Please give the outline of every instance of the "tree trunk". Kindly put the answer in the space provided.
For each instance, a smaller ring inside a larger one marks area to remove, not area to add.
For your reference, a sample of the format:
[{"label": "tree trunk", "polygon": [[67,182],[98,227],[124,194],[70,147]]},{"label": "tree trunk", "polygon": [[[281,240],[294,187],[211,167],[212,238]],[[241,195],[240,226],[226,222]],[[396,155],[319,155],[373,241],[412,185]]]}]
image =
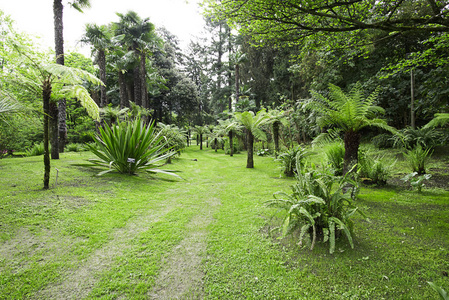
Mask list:
[{"label": "tree trunk", "polygon": [[127,97],[127,90],[125,81],[123,73],[120,70],[118,73],[119,90],[120,98],[120,107],[122,108],[129,107],[129,101]]},{"label": "tree trunk", "polygon": [[146,76],[146,59],[145,52],[141,52],[140,57],[141,55],[140,64],[140,74],[141,94],[141,99],[142,107],[148,109],[149,107],[148,99],[147,95]]},{"label": "tree trunk", "polygon": [[59,101],[58,110],[59,124],[58,128],[59,134],[59,153],[63,153],[64,151],[65,146],[67,143],[67,132],[66,117],[67,119],[66,112],[66,99],[62,99]]},{"label": "tree trunk", "polygon": [[[53,106],[50,102],[50,110],[51,116],[50,122],[52,129],[52,139],[51,146],[52,144],[51,153],[52,159],[59,159],[59,130],[60,128],[62,132],[61,141],[61,147],[65,146],[66,139],[65,138],[67,133],[66,120],[65,100],[60,100],[60,112],[58,112],[58,107],[55,102]],[[64,49],[63,26],[63,7],[62,0],[53,0],[54,29],[56,64],[64,65]],[[60,124],[53,122],[58,122],[58,116],[60,113],[61,117],[59,120]]]},{"label": "tree trunk", "polygon": [[230,152],[230,156],[232,157],[234,153],[233,140],[233,134],[232,129],[230,132],[229,130],[228,136],[229,136]]},{"label": "tree trunk", "polygon": [[203,148],[203,137],[201,133],[199,136],[200,148],[201,151]]},{"label": "tree trunk", "polygon": [[43,84],[43,102],[44,124],[44,162],[44,189],[49,189],[50,167],[49,139],[49,107],[51,92],[52,87],[50,81],[46,80]]},{"label": "tree trunk", "polygon": [[272,125],[273,129],[273,136],[275,147],[275,156],[277,159],[277,157],[279,153],[279,122],[275,121]]},{"label": "tree trunk", "polygon": [[51,159],[59,159],[59,146],[58,135],[59,131],[58,112],[58,107],[56,102],[54,101],[50,101],[49,106],[49,124],[51,140]]},{"label": "tree trunk", "polygon": [[343,174],[345,174],[350,171],[357,162],[358,160],[358,151],[360,143],[361,136],[359,132],[349,131],[347,132],[346,132],[344,136],[345,152],[344,161]]},{"label": "tree trunk", "polygon": [[104,50],[99,50],[98,53],[98,57],[97,55],[98,60],[100,79],[100,80],[105,84],[100,86],[100,107],[106,107],[108,103],[107,99],[106,86],[106,56]]},{"label": "tree trunk", "polygon": [[134,101],[136,105],[141,106],[142,106],[142,100],[141,85],[140,78],[141,80],[140,71],[140,65],[134,68]]},{"label": "tree trunk", "polygon": [[247,164],[246,168],[254,168],[253,153],[253,147],[254,137],[251,131],[249,130],[247,130]]}]

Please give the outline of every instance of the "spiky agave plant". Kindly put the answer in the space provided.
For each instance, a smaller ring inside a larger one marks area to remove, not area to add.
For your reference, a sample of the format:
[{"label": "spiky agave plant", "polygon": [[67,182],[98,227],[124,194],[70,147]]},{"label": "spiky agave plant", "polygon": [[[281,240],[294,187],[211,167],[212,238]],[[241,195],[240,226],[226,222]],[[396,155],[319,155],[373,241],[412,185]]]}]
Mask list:
[{"label": "spiky agave plant", "polygon": [[99,158],[89,160],[91,163],[108,168],[108,169],[97,174],[100,175],[116,170],[121,173],[126,174],[134,174],[141,169],[151,173],[162,173],[178,177],[173,171],[163,170],[159,168],[169,157],[176,153],[165,147],[166,139],[162,135],[157,133],[153,121],[148,126],[141,119],[137,119],[128,123],[122,122],[116,125],[109,126],[105,124],[104,128],[100,128],[100,132],[95,138],[95,145],[90,144],[86,144],[87,148]]}]

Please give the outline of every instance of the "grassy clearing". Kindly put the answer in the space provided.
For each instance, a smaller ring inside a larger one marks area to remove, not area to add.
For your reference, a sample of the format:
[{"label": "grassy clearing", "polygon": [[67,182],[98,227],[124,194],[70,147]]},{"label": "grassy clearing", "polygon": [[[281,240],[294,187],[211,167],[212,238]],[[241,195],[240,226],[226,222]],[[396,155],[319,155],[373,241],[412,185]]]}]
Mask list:
[{"label": "grassy clearing", "polygon": [[[42,191],[43,166],[42,157],[5,159],[0,161],[0,292],[0,298],[90,298],[165,299],[176,298],[239,299],[438,299],[426,281],[431,281],[449,290],[449,234],[449,191],[442,189],[427,189],[421,194],[393,185],[382,188],[362,188],[358,203],[369,217],[370,223],[358,216],[355,221],[355,250],[350,249],[345,240],[338,242],[335,255],[328,255],[328,245],[318,244],[313,252],[297,246],[293,238],[279,240],[269,230],[277,224],[270,218],[273,212],[262,204],[276,191],[288,191],[293,180],[279,178],[280,170],[270,157],[255,157],[255,169],[245,169],[246,153],[228,157],[222,153],[190,147],[173,165],[185,180],[167,181],[144,174],[137,176],[121,176],[116,173],[94,178],[95,170],[73,166],[91,157],[89,153],[62,153],[60,161],[52,161],[52,185],[55,178],[55,168],[59,169],[58,187]],[[448,164],[445,160],[432,162],[431,167],[438,168]],[[399,161],[398,175],[406,172]]]}]

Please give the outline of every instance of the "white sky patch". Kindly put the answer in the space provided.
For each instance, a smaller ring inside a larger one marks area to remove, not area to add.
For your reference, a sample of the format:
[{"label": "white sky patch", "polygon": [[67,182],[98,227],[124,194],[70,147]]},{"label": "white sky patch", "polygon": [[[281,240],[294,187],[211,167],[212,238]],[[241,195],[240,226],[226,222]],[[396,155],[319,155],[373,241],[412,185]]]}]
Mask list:
[{"label": "white sky patch", "polygon": [[[76,49],[86,55],[90,53],[89,48],[83,47],[78,42],[84,32],[85,24],[92,23],[99,25],[108,24],[119,20],[116,12],[124,14],[130,10],[136,11],[142,19],[147,18],[157,27],[165,27],[180,40],[180,45],[184,50],[190,41],[197,36],[201,36],[205,24],[198,4],[199,0],[91,0],[91,8],[81,13],[69,6],[67,0],[63,0],[64,8],[64,30],[65,50]],[[45,48],[54,48],[53,9],[53,0],[0,0],[0,9],[14,20],[19,30],[42,38],[41,43]]]}]

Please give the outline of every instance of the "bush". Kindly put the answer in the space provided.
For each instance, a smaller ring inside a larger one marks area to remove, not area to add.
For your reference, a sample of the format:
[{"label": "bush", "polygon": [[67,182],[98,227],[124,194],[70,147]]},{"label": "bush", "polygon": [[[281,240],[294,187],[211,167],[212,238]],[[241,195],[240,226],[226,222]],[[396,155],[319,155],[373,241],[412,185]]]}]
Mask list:
[{"label": "bush", "polygon": [[366,183],[371,183],[381,185],[385,185],[388,179],[391,175],[392,169],[396,162],[386,161],[384,157],[377,157],[373,158],[365,151],[360,149],[358,155],[358,165],[357,169],[359,177]]},{"label": "bush", "polygon": [[325,155],[328,163],[332,169],[333,170],[333,174],[338,176],[343,174],[344,159],[345,153],[345,148],[343,143],[341,142],[334,142],[336,143],[329,144],[324,150]]},{"label": "bush", "polygon": [[[42,141],[41,143],[37,143],[33,145],[30,149],[25,152],[26,154],[26,156],[36,156],[43,155],[44,153],[44,145]],[[51,151],[50,146],[49,144],[49,151]]]},{"label": "bush", "polygon": [[434,151],[429,148],[425,149],[420,145],[417,146],[405,152],[404,151],[404,156],[407,160],[412,169],[412,172],[417,172],[418,176],[426,173],[426,164],[430,158],[433,152]]},{"label": "bush", "polygon": [[407,128],[400,131],[403,137],[397,136],[393,136],[394,143],[394,147],[399,148],[403,147],[407,149],[415,148],[418,146],[425,148],[432,148],[438,145],[442,144],[444,138],[443,134],[435,129],[431,128],[423,128],[417,129]]},{"label": "bush", "polygon": [[[283,237],[295,231],[299,231],[299,243],[301,244],[306,235],[311,235],[311,251],[316,243],[317,237],[322,237],[323,242],[329,242],[329,250],[332,254],[335,250],[335,242],[340,233],[344,233],[353,249],[352,231],[353,223],[350,218],[359,209],[353,205],[354,195],[350,192],[344,193],[344,189],[350,184],[356,189],[356,183],[351,180],[347,176],[343,177],[333,175],[329,170],[321,171],[314,169],[308,171],[300,172],[296,175],[297,182],[292,188],[292,194],[288,194],[280,192],[274,194],[274,199],[267,202],[268,206],[278,208],[284,215],[281,229]],[[302,168],[298,164],[298,168]]]},{"label": "bush", "polygon": [[72,143],[67,145],[66,144],[65,150],[68,152],[81,152],[86,150],[86,147],[84,145],[77,143]]},{"label": "bush", "polygon": [[293,177],[296,172],[297,174],[297,167],[303,167],[305,163],[304,159],[309,153],[308,151],[300,146],[296,147],[288,150],[278,155],[277,161],[280,161],[282,164],[282,172],[288,177]]},{"label": "bush", "polygon": [[[163,136],[166,142],[165,144],[165,148],[171,151],[175,151],[175,155],[180,155],[182,150],[187,146],[187,134],[185,131],[181,130],[176,126],[172,125],[166,125],[162,123],[158,123],[157,127],[159,128],[159,134]],[[168,161],[170,162],[170,157]]]},{"label": "bush", "polygon": [[394,144],[394,139],[392,135],[387,133],[383,133],[385,134],[380,134],[372,138],[371,141],[376,148],[381,149],[385,149],[392,148]]},{"label": "bush", "polygon": [[[234,149],[233,153],[235,154],[240,153],[240,152],[243,147],[239,144],[241,144],[240,140],[238,137],[234,136],[233,141],[233,145]],[[229,139],[225,139],[224,150],[225,150],[225,154],[229,155],[230,154],[230,150]]]},{"label": "bush", "polygon": [[138,119],[127,123],[123,122],[111,127],[105,123],[104,128],[100,128],[100,133],[95,137],[96,147],[86,143],[87,148],[99,158],[89,160],[94,164],[108,168],[108,170],[98,173],[101,175],[114,170],[124,174],[134,174],[139,170],[145,170],[152,173],[163,173],[180,177],[169,171],[159,169],[159,163],[163,162],[175,153],[166,147],[166,139],[155,131],[154,122],[147,126],[142,120]]}]

